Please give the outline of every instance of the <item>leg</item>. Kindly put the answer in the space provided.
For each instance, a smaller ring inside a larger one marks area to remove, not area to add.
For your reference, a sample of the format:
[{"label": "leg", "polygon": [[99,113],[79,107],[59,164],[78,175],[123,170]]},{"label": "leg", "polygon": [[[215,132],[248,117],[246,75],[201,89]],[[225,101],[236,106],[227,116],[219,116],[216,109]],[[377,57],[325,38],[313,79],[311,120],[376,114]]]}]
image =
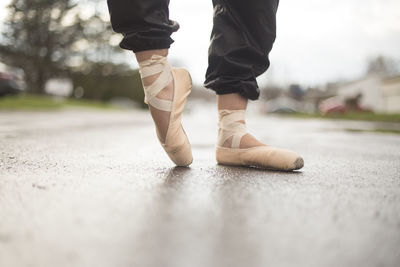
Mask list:
[{"label": "leg", "polygon": [[219,119],[219,128],[216,152],[216,159],[219,164],[254,166],[288,171],[298,169],[303,166],[303,158],[291,151],[270,146],[260,142],[247,132],[245,124],[245,115],[248,99],[257,100],[260,92],[255,78],[268,69],[269,65],[268,55],[275,39],[275,16],[279,0],[213,0],[214,6],[214,24],[209,52],[209,66],[207,70],[205,86],[215,91],[217,95]]},{"label": "leg", "polygon": [[[170,35],[179,28],[177,22],[169,20],[169,10],[168,8],[169,0],[158,0],[154,1],[138,0],[134,1],[124,0],[107,0],[113,30],[123,34],[123,38],[120,44],[120,47],[134,52],[139,63],[149,59],[154,55],[167,56],[170,45],[173,41]],[[163,111],[155,108],[149,105],[149,108],[156,125],[158,135],[163,143],[164,142],[169,123],[169,118],[170,112]],[[173,100],[173,87],[172,82],[157,94],[158,98],[169,100]],[[143,86],[147,86],[151,84],[158,78],[159,73],[142,79]]]},{"label": "leg", "polygon": [[[246,110],[247,106],[248,99],[244,97],[238,93],[233,93],[229,94],[225,94],[217,95],[218,110],[222,110],[226,109],[231,110]],[[240,139],[240,148],[246,148],[265,145],[248,133],[247,133]],[[233,137],[229,137],[222,145],[224,147],[231,147]],[[239,120],[239,122],[245,124],[245,120]]]},{"label": "leg", "polygon": [[[251,0],[247,1],[237,0],[213,0],[214,6],[214,24],[209,51],[209,65],[206,75],[206,86],[216,92],[219,110],[224,109],[233,109],[237,110],[246,109],[247,105],[248,99],[255,100],[259,98],[259,89],[257,84],[256,77],[266,71],[270,64],[268,57],[273,45],[276,34],[276,13],[278,4],[278,0]],[[249,134],[245,134],[241,140],[241,148],[246,148],[256,146],[265,145]],[[226,140],[224,146],[230,147],[232,138]],[[245,123],[242,119],[241,123]]]},{"label": "leg", "polygon": [[177,165],[186,166],[192,162],[192,156],[189,142],[180,123],[181,116],[188,92],[190,92],[191,84],[189,74],[181,70],[174,70],[167,61],[168,49],[173,41],[170,36],[174,31],[178,30],[179,26],[176,22],[169,20],[169,12],[168,8],[169,0],[156,0],[152,1],[140,0],[108,0],[108,5],[110,13],[112,26],[115,32],[123,33],[124,37],[120,44],[121,48],[131,50],[135,53],[145,93],[145,97],[144,101],[148,106],[155,124],[157,136],[164,149],[168,155]]},{"label": "leg", "polygon": [[[148,106],[152,117],[155,123],[157,131],[157,134],[161,142],[164,143],[166,138],[167,131],[169,126],[170,118],[170,112],[158,109],[150,104]],[[159,49],[157,50],[148,50],[136,52],[136,58],[139,63],[150,59],[154,55],[160,55],[166,57],[168,54],[168,49]],[[173,99],[174,91],[173,83],[172,81],[162,89],[156,96],[157,98],[171,101]],[[148,77],[142,78],[142,82],[143,86],[149,86],[156,81],[160,74],[156,74]]]},{"label": "leg", "polygon": [[214,22],[209,50],[209,65],[206,74],[205,87],[214,90],[218,95],[222,94],[239,93],[248,99],[255,100],[259,98],[259,89],[255,78],[266,71],[270,64],[268,57],[269,53],[272,48],[276,34],[276,13],[278,4],[278,0],[213,0],[214,8]]},{"label": "leg", "polygon": [[299,169],[304,166],[304,161],[298,154],[292,151],[271,146],[262,143],[248,133],[245,124],[245,113],[248,99],[237,93],[227,94],[218,95],[218,111],[219,127],[217,144],[216,149],[216,159],[219,164],[229,165],[252,166],[276,170],[291,171]]},{"label": "leg", "polygon": [[171,34],[179,29],[179,24],[175,21],[169,19],[169,0],[154,0],[150,1],[142,0],[107,0],[111,23],[112,27],[115,32],[123,34],[123,39],[120,44],[121,48],[137,52],[146,50],[163,49],[169,48],[173,41],[170,36]]}]

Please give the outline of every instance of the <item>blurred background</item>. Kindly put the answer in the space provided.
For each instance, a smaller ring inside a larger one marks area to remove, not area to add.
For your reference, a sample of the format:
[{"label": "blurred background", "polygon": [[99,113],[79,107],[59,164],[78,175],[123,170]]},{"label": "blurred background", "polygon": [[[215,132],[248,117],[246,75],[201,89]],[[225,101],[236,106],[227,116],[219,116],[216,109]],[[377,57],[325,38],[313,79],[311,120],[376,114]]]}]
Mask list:
[{"label": "blurred background", "polygon": [[[336,117],[375,120],[400,121],[400,2],[395,0],[351,0],[347,1],[311,0],[306,4],[293,0],[287,0],[280,3],[277,16],[277,38],[270,56],[271,68],[258,78],[261,94],[259,101],[251,102],[252,108],[263,113],[273,113],[305,117]],[[0,110],[27,108],[52,109],[71,105],[119,108],[146,108],[136,61],[132,52],[118,47],[122,35],[112,32],[106,0],[2,0],[0,6]],[[207,53],[212,23],[213,8],[211,1],[170,0],[170,18],[179,22],[181,28],[171,36],[175,41],[170,50],[170,61],[173,65],[186,67],[191,73],[195,84],[190,100],[193,104],[215,103],[215,93],[202,87],[207,66]]]}]

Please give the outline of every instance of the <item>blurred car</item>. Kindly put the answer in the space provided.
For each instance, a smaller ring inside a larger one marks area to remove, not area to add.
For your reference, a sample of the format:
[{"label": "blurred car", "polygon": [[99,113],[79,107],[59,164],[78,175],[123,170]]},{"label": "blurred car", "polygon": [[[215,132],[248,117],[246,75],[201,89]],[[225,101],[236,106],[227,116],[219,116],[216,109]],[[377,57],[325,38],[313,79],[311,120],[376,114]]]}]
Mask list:
[{"label": "blurred car", "polygon": [[346,106],[343,102],[338,96],[334,96],[324,100],[319,104],[319,109],[322,114],[340,113],[344,113],[348,111],[347,107]]},{"label": "blurred car", "polygon": [[24,79],[23,70],[16,68],[11,67],[4,64],[0,62],[0,97],[10,94],[17,94],[23,91],[24,91],[24,84],[25,86]]},{"label": "blurred car", "polygon": [[0,72],[0,97],[5,95],[12,94],[17,94],[23,91],[23,88],[18,84],[17,79],[13,74],[8,73],[4,72]]},{"label": "blurred car", "polygon": [[359,100],[361,99],[362,95],[357,95],[353,97],[349,97],[345,99],[341,98],[338,96],[331,97],[327,99],[326,99],[319,104],[319,109],[322,114],[343,114],[349,112],[372,112],[371,108],[361,106]]}]

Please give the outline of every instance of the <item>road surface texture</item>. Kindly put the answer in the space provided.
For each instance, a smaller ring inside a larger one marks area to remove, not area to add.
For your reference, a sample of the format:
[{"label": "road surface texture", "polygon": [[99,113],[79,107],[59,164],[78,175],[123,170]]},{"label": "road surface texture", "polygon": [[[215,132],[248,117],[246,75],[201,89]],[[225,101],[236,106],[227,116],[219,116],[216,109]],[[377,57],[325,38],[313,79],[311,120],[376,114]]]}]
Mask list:
[{"label": "road surface texture", "polygon": [[322,120],[291,119],[258,114],[249,109],[247,127],[252,134],[266,143],[294,150],[304,156],[305,166],[301,171],[290,173],[216,165],[214,151],[217,129],[216,107],[201,104],[187,109],[184,114],[183,123],[192,145],[194,161],[189,168],[175,167],[159,145],[151,118],[147,111],[104,111],[68,110],[53,112],[0,112],[0,267],[225,267],[305,266],[309,267],[400,266],[400,135],[344,131],[348,128],[368,129],[375,126],[371,123]]}]

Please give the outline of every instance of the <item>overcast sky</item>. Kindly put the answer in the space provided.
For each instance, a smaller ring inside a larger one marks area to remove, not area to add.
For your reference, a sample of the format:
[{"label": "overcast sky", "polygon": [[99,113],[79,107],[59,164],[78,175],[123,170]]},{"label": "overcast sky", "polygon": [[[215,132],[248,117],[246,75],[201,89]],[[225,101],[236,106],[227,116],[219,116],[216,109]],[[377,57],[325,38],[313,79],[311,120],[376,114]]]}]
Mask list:
[{"label": "overcast sky", "polygon": [[[259,83],[272,82],[286,84],[297,82],[306,85],[315,85],[338,79],[351,79],[359,77],[365,71],[365,63],[367,59],[379,54],[391,57],[400,62],[400,0],[309,0],[305,1],[293,0],[281,0],[278,10],[277,19],[277,38],[270,56],[271,66],[267,73],[259,78]],[[181,28],[171,36],[176,41],[172,45],[170,52],[171,62],[182,65],[188,68],[192,75],[194,82],[202,83],[207,66],[207,53],[212,25],[212,15],[213,9],[211,0],[170,0],[170,18],[179,22]],[[5,13],[4,8],[0,5],[0,19],[4,18]],[[106,0],[102,4],[102,9],[107,12]],[[137,66],[132,55],[132,65]],[[1,5],[5,5],[7,1],[1,1]]]}]

